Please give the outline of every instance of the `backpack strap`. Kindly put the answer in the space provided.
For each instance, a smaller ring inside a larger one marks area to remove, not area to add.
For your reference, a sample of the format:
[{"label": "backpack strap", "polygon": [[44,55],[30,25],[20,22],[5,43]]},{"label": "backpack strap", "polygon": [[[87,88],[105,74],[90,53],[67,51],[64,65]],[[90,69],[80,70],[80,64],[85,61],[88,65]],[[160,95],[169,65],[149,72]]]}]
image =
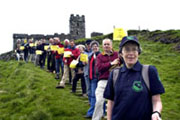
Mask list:
[{"label": "backpack strap", "polygon": [[[145,83],[149,91],[150,91],[150,87],[149,78],[149,65],[143,65],[142,70],[142,76]],[[115,86],[115,84],[120,74],[120,68],[115,68],[113,71],[113,86]]]},{"label": "backpack strap", "polygon": [[150,91],[150,87],[149,78],[149,65],[143,65],[142,70],[142,76],[145,83],[149,91]]},{"label": "backpack strap", "polygon": [[113,70],[113,86],[115,86],[115,84],[120,74],[119,70],[120,72],[120,67],[116,68]]}]

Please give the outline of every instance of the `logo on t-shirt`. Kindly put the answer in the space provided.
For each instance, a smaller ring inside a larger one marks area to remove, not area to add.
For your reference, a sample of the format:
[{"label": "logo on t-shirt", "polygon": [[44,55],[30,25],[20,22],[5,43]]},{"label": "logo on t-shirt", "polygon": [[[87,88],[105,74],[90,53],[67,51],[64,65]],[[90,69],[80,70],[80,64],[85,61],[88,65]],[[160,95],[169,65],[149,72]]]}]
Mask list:
[{"label": "logo on t-shirt", "polygon": [[135,92],[139,92],[143,90],[143,87],[141,81],[134,81],[132,88]]}]

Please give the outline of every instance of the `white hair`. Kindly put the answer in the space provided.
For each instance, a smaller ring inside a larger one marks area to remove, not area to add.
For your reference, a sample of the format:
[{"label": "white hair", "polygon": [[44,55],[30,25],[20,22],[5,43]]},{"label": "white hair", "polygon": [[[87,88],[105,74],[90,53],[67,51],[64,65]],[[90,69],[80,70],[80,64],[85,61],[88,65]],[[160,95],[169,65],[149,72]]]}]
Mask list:
[{"label": "white hair", "polygon": [[64,42],[69,42],[67,43],[71,42],[67,39],[65,39]]},{"label": "white hair", "polygon": [[105,38],[102,42],[102,46],[104,43],[104,41],[110,41],[110,42],[112,46],[112,40],[108,38]]}]

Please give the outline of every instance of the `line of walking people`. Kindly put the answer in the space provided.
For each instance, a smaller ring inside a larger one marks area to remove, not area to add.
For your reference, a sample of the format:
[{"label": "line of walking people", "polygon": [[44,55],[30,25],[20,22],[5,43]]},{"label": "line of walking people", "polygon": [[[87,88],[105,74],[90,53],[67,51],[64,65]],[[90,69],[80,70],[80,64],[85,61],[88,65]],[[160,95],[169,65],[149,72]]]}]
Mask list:
[{"label": "line of walking people", "polygon": [[[143,65],[138,61],[138,57],[141,53],[141,49],[140,44],[137,38],[133,36],[127,36],[122,39],[119,48],[119,52],[113,51],[113,44],[112,40],[105,38],[107,39],[102,40],[102,52],[100,51],[98,42],[93,40],[89,39],[85,42],[85,45],[75,45],[74,40],[70,40],[65,39],[63,44],[61,43],[60,38],[57,37],[49,39],[49,45],[45,42],[38,41],[37,45],[36,50],[40,50],[43,52],[40,54],[35,54],[35,62],[38,57],[43,60],[42,64],[39,59],[40,68],[44,68],[45,62],[43,61],[45,57],[40,58],[46,53],[47,55],[47,68],[49,72],[55,71],[56,75],[55,79],[60,79],[56,87],[58,89],[64,89],[67,82],[72,85],[72,93],[76,93],[77,82],[80,78],[81,80],[82,96],[88,96],[90,107],[87,111],[85,118],[96,120],[101,120],[102,117],[106,115],[106,110],[105,99],[108,99],[107,110],[107,116],[108,120],[120,120],[118,119],[128,120],[132,119],[137,120],[142,120],[147,119],[158,120],[161,116],[162,105],[160,97],[160,94],[165,93],[164,88],[159,78],[157,70],[154,66],[150,66],[148,75],[150,80],[149,81],[150,91],[144,81],[141,73]],[[118,76],[115,83],[113,74],[114,68],[119,69]],[[59,48],[63,48],[63,52],[52,47],[50,47],[54,45]],[[86,54],[87,60],[82,60],[81,57]],[[23,43],[25,49],[28,45],[25,43]],[[75,68],[71,66],[73,62],[75,64]],[[43,48],[48,45],[48,48],[43,50]],[[27,62],[27,57],[23,59]],[[24,53],[25,57],[27,55]],[[29,44],[30,47],[30,41]]]}]

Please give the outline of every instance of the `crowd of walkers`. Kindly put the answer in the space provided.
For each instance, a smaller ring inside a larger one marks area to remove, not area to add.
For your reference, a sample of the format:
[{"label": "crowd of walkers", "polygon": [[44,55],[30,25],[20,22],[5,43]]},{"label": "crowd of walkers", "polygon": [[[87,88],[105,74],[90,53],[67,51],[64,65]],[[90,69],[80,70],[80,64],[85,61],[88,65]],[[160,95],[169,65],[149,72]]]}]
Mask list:
[{"label": "crowd of walkers", "polygon": [[[47,68],[48,72],[56,73],[55,78],[59,80],[59,81],[56,87],[58,89],[64,89],[67,82],[72,86],[72,93],[76,93],[76,89],[78,80],[81,79],[82,96],[87,96],[89,103],[90,107],[87,111],[85,118],[95,120],[99,120],[106,115],[106,104],[105,106],[106,99],[108,100],[107,109],[107,119],[110,120],[159,120],[161,116],[162,105],[160,97],[160,94],[164,93],[164,89],[162,84],[159,78],[157,70],[153,65],[148,67],[149,72],[146,77],[148,76],[150,89],[149,88],[141,74],[143,66],[138,60],[141,50],[140,44],[138,40],[135,36],[127,36],[122,39],[119,48],[119,52],[114,51],[113,46],[113,41],[107,38],[102,41],[102,52],[100,51],[98,42],[90,39],[86,40],[85,45],[80,44],[76,45],[74,40],[70,40],[66,39],[62,42],[59,37],[50,38],[49,41],[42,39],[34,42],[31,38],[29,41],[25,40],[21,44],[21,40],[17,40],[17,44],[16,55],[18,61],[22,59],[26,62],[31,61],[37,66],[43,69],[45,68],[45,63],[47,63]],[[115,69],[118,69],[118,76],[116,79],[114,73]]]}]

